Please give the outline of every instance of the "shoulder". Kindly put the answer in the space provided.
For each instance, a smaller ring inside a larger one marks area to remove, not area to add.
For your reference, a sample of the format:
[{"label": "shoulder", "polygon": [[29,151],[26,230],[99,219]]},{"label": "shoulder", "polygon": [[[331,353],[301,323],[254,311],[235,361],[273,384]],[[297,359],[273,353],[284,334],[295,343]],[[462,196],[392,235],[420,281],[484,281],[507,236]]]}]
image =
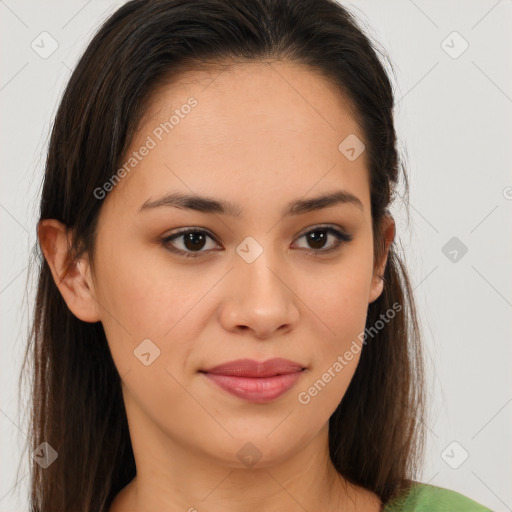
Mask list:
[{"label": "shoulder", "polygon": [[386,505],[382,512],[487,512],[492,512],[490,509],[457,492],[447,489],[426,484],[414,482],[411,486],[407,494],[399,499],[396,499]]}]

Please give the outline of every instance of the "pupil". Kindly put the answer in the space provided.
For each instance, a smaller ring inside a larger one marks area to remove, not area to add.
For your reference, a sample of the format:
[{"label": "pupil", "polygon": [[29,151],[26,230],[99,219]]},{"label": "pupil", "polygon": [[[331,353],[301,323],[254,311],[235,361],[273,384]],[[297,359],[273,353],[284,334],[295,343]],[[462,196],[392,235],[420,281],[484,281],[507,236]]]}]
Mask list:
[{"label": "pupil", "polygon": [[[313,248],[318,249],[318,248],[322,248],[325,242],[326,236],[325,232],[323,231],[315,231],[310,233],[308,238],[309,242],[313,242]],[[315,245],[318,244],[318,246]]]},{"label": "pupil", "polygon": [[[185,235],[185,237],[184,244],[187,249],[192,251],[196,250],[201,249],[204,245],[205,238],[203,234],[199,233],[189,233]],[[200,239],[199,246],[197,246],[197,239]]]},{"label": "pupil", "polygon": [[[185,235],[185,239],[184,243],[187,249],[193,251],[202,249],[204,245],[205,238],[203,234],[199,233],[189,233]],[[312,247],[312,248],[319,249],[323,247],[325,243],[326,237],[325,231],[315,231],[308,234],[308,241]]]}]

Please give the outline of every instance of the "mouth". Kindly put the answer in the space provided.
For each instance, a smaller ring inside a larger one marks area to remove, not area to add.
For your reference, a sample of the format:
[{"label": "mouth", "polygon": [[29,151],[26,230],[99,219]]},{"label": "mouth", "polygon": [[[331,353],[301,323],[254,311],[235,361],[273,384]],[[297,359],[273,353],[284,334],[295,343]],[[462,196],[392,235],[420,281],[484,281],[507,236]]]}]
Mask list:
[{"label": "mouth", "polygon": [[284,394],[292,388],[300,378],[306,369],[299,363],[279,358],[275,358],[263,362],[247,359],[242,359],[219,365],[209,369],[199,371],[209,380],[225,391],[242,399],[255,403],[266,403],[276,399]]}]

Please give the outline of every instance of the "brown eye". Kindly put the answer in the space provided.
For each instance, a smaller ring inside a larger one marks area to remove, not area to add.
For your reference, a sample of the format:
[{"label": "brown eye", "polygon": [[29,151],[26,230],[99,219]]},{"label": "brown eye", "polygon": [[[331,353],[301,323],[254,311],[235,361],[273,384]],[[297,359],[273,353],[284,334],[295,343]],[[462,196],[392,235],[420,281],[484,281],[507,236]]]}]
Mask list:
[{"label": "brown eye", "polygon": [[[207,245],[208,239],[215,241],[207,232],[199,230],[188,229],[174,234],[162,240],[162,242],[166,248],[172,252],[188,257],[197,257],[201,255],[201,253],[206,252],[204,249]],[[175,245],[173,244],[177,239],[181,243]],[[176,245],[182,246],[177,249]]]},{"label": "brown eye", "polygon": [[203,233],[195,232],[190,232],[192,233],[187,233],[183,235],[183,243],[187,250],[194,251],[200,250],[204,247],[206,239],[205,235]]},{"label": "brown eye", "polygon": [[[304,238],[308,246],[304,248],[304,249],[323,254],[339,249],[345,243],[352,241],[352,236],[331,227],[317,227],[301,236],[299,239]],[[334,243],[330,245],[327,249],[323,249],[327,244],[330,237],[334,238]]]},{"label": "brown eye", "polygon": [[311,232],[306,235],[307,242],[310,246],[312,248],[316,250],[323,248],[325,244],[328,239],[328,233],[324,230],[317,230]]},{"label": "brown eye", "polygon": [[[194,229],[186,229],[162,239],[162,244],[170,251],[181,256],[197,258],[203,254],[215,249],[215,245],[208,247],[208,240],[219,246],[214,237],[204,230]],[[352,241],[352,236],[329,226],[325,227],[319,226],[298,237],[306,240],[307,247],[299,247],[315,254],[322,255],[340,249],[344,244]],[[330,244],[329,241],[335,242]]]}]

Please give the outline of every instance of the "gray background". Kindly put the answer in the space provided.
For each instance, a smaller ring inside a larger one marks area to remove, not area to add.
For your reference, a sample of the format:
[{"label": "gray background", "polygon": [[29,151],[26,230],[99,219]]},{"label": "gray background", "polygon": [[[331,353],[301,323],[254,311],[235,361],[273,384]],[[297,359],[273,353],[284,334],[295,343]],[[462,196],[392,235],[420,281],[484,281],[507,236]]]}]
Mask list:
[{"label": "gray background", "polygon": [[[511,170],[512,103],[512,5],[510,1],[444,1],[410,0],[373,2],[368,0],[346,3],[389,54],[397,73],[396,93],[399,104],[396,114],[397,129],[410,177],[410,219],[399,204],[394,208],[399,234],[417,298],[426,346],[430,405],[426,459],[422,481],[461,492],[497,511],[512,511],[512,409],[511,342],[512,180]],[[0,224],[2,228],[0,291],[1,330],[0,385],[0,512],[28,510],[28,466],[25,462],[17,472],[28,420],[17,399],[17,383],[32,310],[33,282],[27,275],[27,260],[34,244],[39,194],[50,127],[64,87],[79,56],[102,21],[122,2],[94,1],[50,1],[0,0],[2,74],[0,78],[1,140]],[[51,55],[39,55],[52,49],[52,39],[59,45]]]}]

